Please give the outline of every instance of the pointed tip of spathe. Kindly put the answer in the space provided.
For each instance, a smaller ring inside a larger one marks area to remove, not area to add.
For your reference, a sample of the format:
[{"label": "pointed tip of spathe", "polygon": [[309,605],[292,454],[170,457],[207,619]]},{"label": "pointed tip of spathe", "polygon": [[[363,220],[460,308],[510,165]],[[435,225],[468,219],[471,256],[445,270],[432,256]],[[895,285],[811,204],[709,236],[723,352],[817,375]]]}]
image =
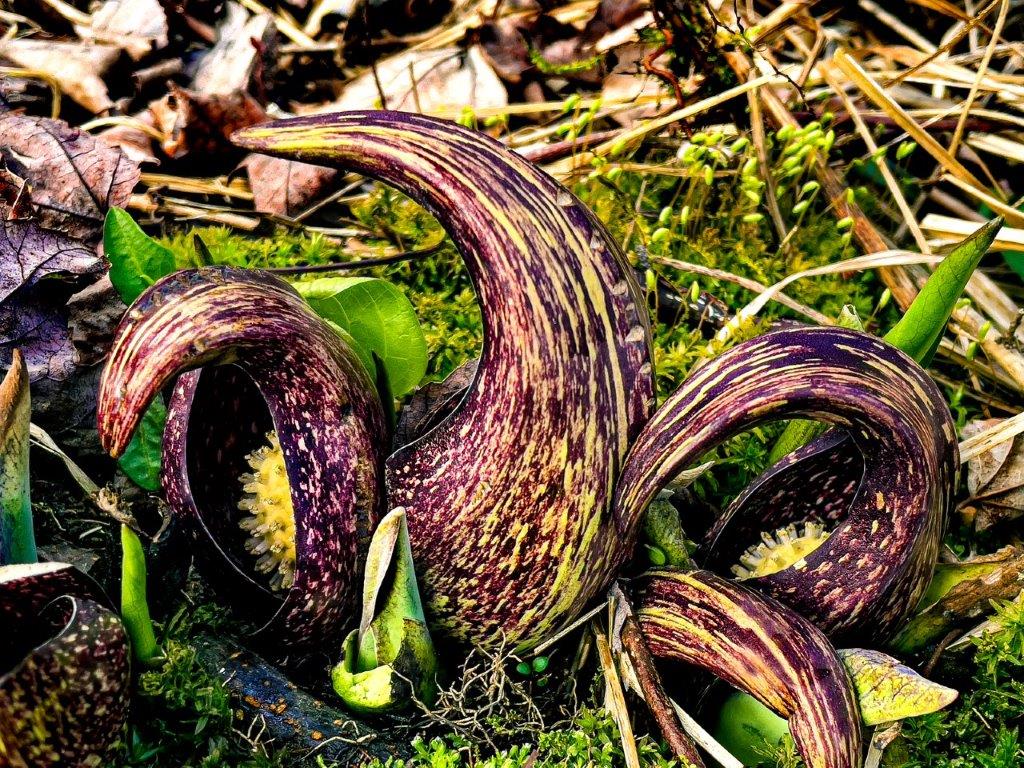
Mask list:
[{"label": "pointed tip of spathe", "polygon": [[268,128],[273,126],[279,121],[268,122],[242,128],[231,133],[230,137],[230,141],[237,146],[254,151],[259,151]]},{"label": "pointed tip of spathe", "polygon": [[[240,129],[232,133],[230,139],[235,145],[253,152],[276,155],[301,160],[301,153],[317,154],[323,159],[335,145],[336,141],[344,141],[346,136],[350,139],[354,133],[367,130],[370,124],[386,124],[400,128],[409,124],[426,120],[435,128],[439,122],[447,122],[412,113],[395,110],[347,110],[290,117],[270,121]],[[453,129],[457,127],[455,123],[449,123]]]},{"label": "pointed tip of spathe", "polygon": [[347,113],[330,114],[295,117],[269,121],[237,130],[231,134],[230,141],[241,148],[260,153],[294,152],[312,148],[321,149],[328,138],[326,133],[340,116]]},{"label": "pointed tip of spathe", "polygon": [[6,388],[10,386],[20,389],[27,386],[28,382],[28,372],[24,357],[20,349],[15,348],[12,353],[12,357],[11,364],[3,380],[2,387]]}]

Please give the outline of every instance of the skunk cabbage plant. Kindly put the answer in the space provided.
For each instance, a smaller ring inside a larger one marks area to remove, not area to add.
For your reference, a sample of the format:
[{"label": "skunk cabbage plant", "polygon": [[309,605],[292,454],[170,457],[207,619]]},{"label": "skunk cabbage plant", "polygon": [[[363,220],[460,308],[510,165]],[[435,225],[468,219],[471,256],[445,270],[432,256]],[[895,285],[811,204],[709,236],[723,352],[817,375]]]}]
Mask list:
[{"label": "skunk cabbage plant", "polygon": [[[285,283],[265,273],[211,267],[180,273],[152,285],[133,306],[118,330],[101,384],[98,417],[103,444],[115,456],[125,449],[149,402],[177,377],[165,439],[164,484],[170,506],[192,526],[207,573],[230,586],[233,603],[262,608],[265,638],[287,647],[333,642],[356,615],[358,564],[380,516],[403,507],[426,615],[438,636],[481,646],[505,640],[524,651],[575,618],[632,557],[644,508],[672,477],[727,437],[767,419],[809,417],[839,426],[850,439],[813,444],[787,460],[749,494],[734,516],[749,526],[724,526],[717,537],[745,560],[744,585],[704,572],[651,574],[640,607],[642,625],[655,653],[704,665],[787,717],[809,766],[859,765],[860,723],[852,686],[825,633],[890,632],[926,588],[948,507],[957,459],[953,421],[935,385],[913,360],[869,335],[841,328],[793,328],[766,334],[704,364],[656,414],[648,314],[633,272],[605,228],[569,191],[497,142],[447,122],[398,112],[358,112],[294,119],[243,130],[234,140],[247,149],[358,172],[393,185],[432,211],[462,253],[478,293],[484,325],[483,354],[471,385],[451,415],[406,445],[390,446],[375,385],[344,337],[316,315]],[[779,522],[783,546],[758,559],[756,526]]]},{"label": "skunk cabbage plant", "polygon": [[22,355],[15,349],[11,367],[0,385],[0,767],[25,768],[96,766],[110,756],[127,717],[129,673],[128,641],[121,623],[97,585],[72,565],[37,561],[29,492],[30,401],[28,377]]},{"label": "skunk cabbage plant", "polygon": [[[926,373],[907,356],[868,334],[841,329],[791,328],[767,334],[736,347],[694,372],[651,419],[635,444],[617,488],[617,505],[628,517],[636,517],[670,479],[732,433],[771,417],[799,415],[844,427],[844,440],[825,438],[792,455],[751,487],[736,514],[745,515],[744,504],[771,507],[776,521],[792,524],[792,519],[812,519],[836,525],[826,536],[822,522],[808,524],[791,535],[784,528],[779,541],[762,542],[751,550],[741,574],[754,586],[792,607],[834,636],[870,626],[876,636],[892,632],[923,595],[935,564],[958,463],[954,424],[942,396]],[[858,452],[860,478],[835,487],[851,467],[847,439]],[[836,498],[847,500],[846,508],[834,509]],[[791,554],[790,563],[778,555]]]},{"label": "skunk cabbage plant", "polygon": [[110,608],[96,585],[70,565],[56,563],[0,565],[0,625],[5,629],[0,638],[0,765],[17,768],[51,766],[62,768],[105,764],[122,733],[127,714],[130,664],[128,641],[119,618]]}]

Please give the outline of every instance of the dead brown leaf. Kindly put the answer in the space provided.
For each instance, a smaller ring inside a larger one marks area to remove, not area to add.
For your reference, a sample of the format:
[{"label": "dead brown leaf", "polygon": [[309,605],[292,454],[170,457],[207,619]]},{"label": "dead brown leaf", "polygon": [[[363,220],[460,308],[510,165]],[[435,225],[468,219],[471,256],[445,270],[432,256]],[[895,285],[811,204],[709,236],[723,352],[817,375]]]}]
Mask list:
[{"label": "dead brown leaf", "polygon": [[525,73],[535,68],[529,59],[529,48],[525,35],[526,26],[520,17],[504,17],[484,24],[477,30],[476,34],[488,63],[503,80],[512,84],[520,83]]},{"label": "dead brown leaf", "polygon": [[624,27],[642,16],[648,7],[646,3],[639,0],[601,0],[596,12],[584,29],[584,36],[587,40],[592,42],[609,33]]},{"label": "dead brown leaf", "polygon": [[97,364],[105,357],[111,346],[115,329],[127,308],[112,284],[109,277],[105,274],[99,280],[70,297],[67,303],[68,311],[68,328],[69,338],[75,349],[77,364],[84,366]]},{"label": "dead brown leaf", "polygon": [[373,42],[388,38],[393,39],[429,29],[441,21],[453,6],[452,0],[359,0],[355,5],[344,31],[344,48],[345,60],[348,65],[361,65],[370,63],[380,52],[380,44]]},{"label": "dead brown leaf", "polygon": [[242,164],[246,171],[254,198],[254,207],[259,212],[291,217],[296,216],[331,191],[339,173],[334,169],[278,158],[255,154],[248,157]]},{"label": "dead brown leaf", "polygon": [[228,2],[225,19],[217,28],[217,42],[202,58],[191,85],[191,90],[208,96],[226,94],[249,90],[257,73],[274,59],[271,54],[275,44],[277,32],[272,16],[265,14],[251,15],[237,3]]},{"label": "dead brown leaf", "polygon": [[159,0],[106,0],[93,14],[89,26],[76,25],[76,30],[82,38],[117,47],[123,50],[137,62],[152,51],[168,45],[168,26],[167,17]]},{"label": "dead brown leaf", "polygon": [[168,96],[150,106],[159,129],[166,137],[162,144],[163,151],[172,158],[179,158],[187,154],[202,154],[211,155],[227,149],[235,149],[228,138],[237,130],[266,121],[268,117],[262,107],[253,97],[242,91],[212,95],[202,94],[171,84]]},{"label": "dead brown leaf", "polygon": [[368,70],[346,85],[339,100],[314,111],[321,112],[385,107],[389,109],[419,112],[429,114],[457,114],[464,107],[484,108],[508,106],[508,96],[503,84],[485,58],[479,46],[472,46],[467,52],[455,47],[432,50],[409,50],[381,60],[373,70]]},{"label": "dead brown leaf", "polygon": [[[1014,439],[997,445],[993,449],[970,460],[967,466],[967,482],[970,498],[961,504],[960,513],[978,530],[984,530],[998,523],[1017,519],[1024,515],[1024,436],[1019,436]],[[997,424],[1001,420],[985,420],[968,423],[964,428],[962,437],[967,438]]]},{"label": "dead brown leaf", "polygon": [[[3,156],[7,166],[0,171],[0,308],[0,366],[9,360],[15,348],[23,350],[33,389],[33,418],[66,444],[95,452],[99,450],[95,429],[95,396],[100,367],[94,364],[99,344],[92,345],[90,361],[78,355],[69,328],[69,298],[83,287],[87,288],[104,269],[96,250],[108,207],[125,205],[139,177],[138,167],[121,152],[88,134],[59,121],[2,112],[0,119]],[[111,319],[92,304],[84,307],[92,324]]]},{"label": "dead brown leaf", "polygon": [[144,127],[152,128],[156,132],[156,117],[151,110],[147,109],[132,117],[130,122],[119,124],[98,133],[97,137],[109,146],[119,149],[133,162],[140,165],[144,163],[160,164],[154,152],[154,138]]},{"label": "dead brown leaf", "polygon": [[9,170],[26,181],[38,224],[43,229],[60,232],[80,241],[93,243],[97,241],[108,207],[125,205],[139,177],[139,169],[120,151],[110,147],[89,134],[60,121],[0,112],[0,133],[3,153]]},{"label": "dead brown leaf", "polygon": [[472,382],[477,372],[478,360],[472,359],[460,366],[442,381],[429,383],[417,389],[409,398],[402,410],[396,427],[395,444],[400,446],[410,443],[421,436],[453,411]]}]

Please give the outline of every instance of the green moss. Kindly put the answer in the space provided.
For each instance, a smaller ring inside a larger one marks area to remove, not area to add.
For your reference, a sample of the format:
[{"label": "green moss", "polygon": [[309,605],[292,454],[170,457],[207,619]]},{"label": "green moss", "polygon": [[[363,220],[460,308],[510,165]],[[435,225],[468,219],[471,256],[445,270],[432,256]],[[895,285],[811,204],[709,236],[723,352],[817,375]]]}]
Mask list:
[{"label": "green moss", "polygon": [[[789,131],[769,138],[768,145],[779,207],[789,236],[783,247],[767,214],[766,193],[754,148],[745,139],[731,140],[720,134],[695,133],[677,161],[662,149],[645,153],[643,170],[614,173],[603,165],[574,191],[602,218],[625,249],[645,255],[654,271],[684,295],[694,289],[708,291],[736,311],[757,295],[729,280],[708,278],[661,260],[690,263],[770,285],[795,272],[829,264],[854,256],[847,227],[840,225],[820,201],[818,184],[811,179],[811,166],[817,156],[827,159],[834,137],[826,125],[814,123],[799,131]],[[709,343],[698,330],[683,324],[654,326],[655,366],[660,400],[677,388],[694,366],[740,341],[767,330],[771,324],[782,318],[807,320],[773,301],[756,320],[725,344]],[[725,504],[766,467],[768,452],[782,425],[771,424],[729,440],[703,459],[717,462],[714,469],[694,483],[695,492],[714,505]],[[803,279],[787,287],[786,295],[828,316],[835,318],[846,303],[854,306],[861,317],[872,319],[872,310],[882,289],[872,272],[848,276],[832,275]]]},{"label": "green moss", "polygon": [[[416,740],[413,745],[416,755],[408,761],[391,759],[386,762],[375,761],[368,764],[367,768],[490,768],[618,768],[627,766],[618,730],[610,716],[601,711],[582,709],[569,725],[537,734],[531,741],[493,755],[481,755],[476,747],[451,737]],[[656,743],[645,735],[636,740],[640,764],[646,768],[675,768],[681,764],[672,758],[666,747]]]},{"label": "green moss", "polygon": [[180,612],[164,626],[162,644],[167,660],[157,668],[142,672],[137,679],[127,738],[114,765],[153,768],[281,768],[294,763],[283,754],[268,754],[260,745],[245,745],[233,730],[233,712],[229,693],[220,679],[210,674],[198,660],[192,640],[199,632],[226,632],[228,622],[222,609],[214,604],[202,604]]},{"label": "green moss", "polygon": [[883,765],[887,768],[1016,768],[1024,763],[1024,740],[1019,733],[1024,724],[1024,597],[997,605],[994,630],[974,640],[965,661],[954,655],[946,663],[944,671],[949,675],[961,674],[961,696],[955,705],[944,711],[907,721],[900,739],[887,750]]}]

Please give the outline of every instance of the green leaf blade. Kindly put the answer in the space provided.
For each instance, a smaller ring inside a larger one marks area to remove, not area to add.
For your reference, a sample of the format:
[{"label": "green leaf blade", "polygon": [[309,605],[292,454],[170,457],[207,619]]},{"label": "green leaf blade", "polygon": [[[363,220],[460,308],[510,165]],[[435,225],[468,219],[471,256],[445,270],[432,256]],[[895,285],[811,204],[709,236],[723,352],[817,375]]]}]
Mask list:
[{"label": "green leaf blade", "polygon": [[1003,218],[997,217],[981,227],[954,248],[938,266],[900,321],[884,337],[885,341],[909,355],[923,365],[928,365],[938,346],[957,301],[978,264],[990,247],[1003,223]]},{"label": "green leaf blade", "polygon": [[147,288],[159,279],[175,271],[177,267],[175,256],[173,252],[145,234],[128,213],[121,208],[113,207],[107,212],[103,233],[104,253],[110,264],[110,279],[124,302],[129,305]]},{"label": "green leaf blade", "polygon": [[[380,358],[394,395],[399,398],[413,389],[420,383],[427,369],[427,345],[412,304],[401,290],[387,281],[375,278],[338,277],[320,279],[295,285],[296,289],[318,314],[345,330],[368,352]],[[375,369],[370,365],[369,371],[372,377]]]},{"label": "green leaf blade", "polygon": [[136,660],[145,665],[149,665],[159,656],[160,650],[155,635],[149,611],[146,590],[146,566],[145,555],[141,542],[136,534],[126,525],[122,524],[121,529],[122,561],[121,598],[121,614]]},{"label": "green leaf blade", "polygon": [[146,411],[135,434],[124,453],[118,461],[119,466],[132,481],[147,491],[154,492],[160,489],[161,484],[160,475],[161,469],[163,433],[167,417],[167,409],[161,397],[157,397]]}]

